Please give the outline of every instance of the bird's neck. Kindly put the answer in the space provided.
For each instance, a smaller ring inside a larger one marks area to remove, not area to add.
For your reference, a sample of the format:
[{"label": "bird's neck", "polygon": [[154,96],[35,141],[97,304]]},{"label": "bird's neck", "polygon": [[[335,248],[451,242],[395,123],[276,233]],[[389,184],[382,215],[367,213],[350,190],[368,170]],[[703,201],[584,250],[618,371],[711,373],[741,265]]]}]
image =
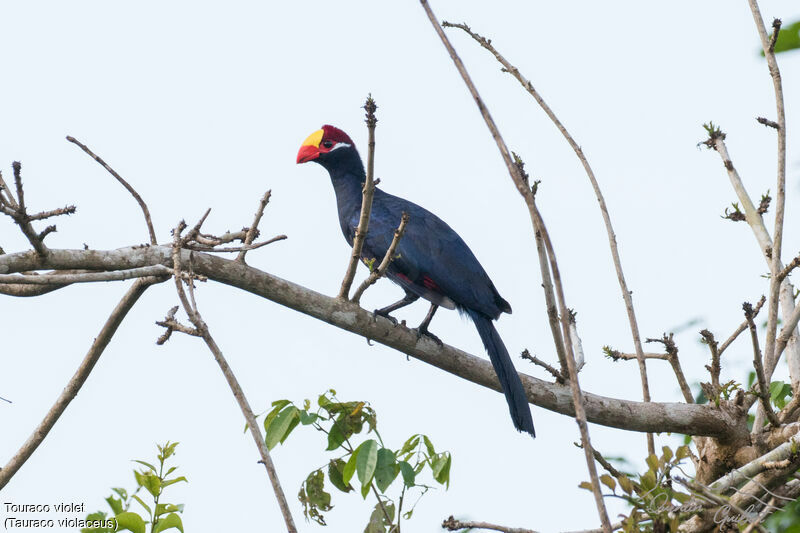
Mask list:
[{"label": "bird's neck", "polygon": [[349,161],[350,164],[337,166],[328,168],[329,173],[336,197],[338,213],[342,230],[347,240],[351,241],[353,232],[350,226],[353,219],[358,217],[361,210],[363,184],[365,180],[365,171],[359,157],[353,161]]}]

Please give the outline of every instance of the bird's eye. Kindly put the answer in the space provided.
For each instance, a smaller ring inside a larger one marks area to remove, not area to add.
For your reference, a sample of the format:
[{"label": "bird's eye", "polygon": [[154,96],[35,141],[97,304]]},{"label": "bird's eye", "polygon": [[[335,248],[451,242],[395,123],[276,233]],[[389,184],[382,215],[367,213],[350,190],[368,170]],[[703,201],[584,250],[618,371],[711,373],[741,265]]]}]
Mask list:
[{"label": "bird's eye", "polygon": [[324,147],[329,149],[333,147],[334,143],[330,140],[326,140],[322,142],[323,147]]}]

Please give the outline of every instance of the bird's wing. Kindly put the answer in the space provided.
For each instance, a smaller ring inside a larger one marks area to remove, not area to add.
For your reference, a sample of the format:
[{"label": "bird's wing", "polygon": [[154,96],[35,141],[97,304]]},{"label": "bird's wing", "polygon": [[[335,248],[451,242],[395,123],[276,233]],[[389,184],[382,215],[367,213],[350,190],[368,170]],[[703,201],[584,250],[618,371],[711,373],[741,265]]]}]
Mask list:
[{"label": "bird's wing", "polygon": [[510,311],[508,304],[500,297],[482,266],[461,237],[440,218],[418,205],[376,189],[369,228],[362,257],[380,262],[388,249],[403,212],[409,213],[409,220],[403,237],[399,242],[396,255],[389,268],[389,276],[406,288],[435,303],[451,307],[436,300],[436,294],[445,297],[461,307],[476,310],[494,319],[503,311]]}]

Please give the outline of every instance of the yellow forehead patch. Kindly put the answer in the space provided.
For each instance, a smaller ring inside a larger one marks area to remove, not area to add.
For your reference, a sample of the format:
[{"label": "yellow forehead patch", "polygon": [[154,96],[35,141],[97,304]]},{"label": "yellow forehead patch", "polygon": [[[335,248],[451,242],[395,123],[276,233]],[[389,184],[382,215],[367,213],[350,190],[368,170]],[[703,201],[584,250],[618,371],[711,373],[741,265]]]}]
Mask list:
[{"label": "yellow forehead patch", "polygon": [[322,140],[324,132],[321,128],[308,136],[302,144],[302,146],[306,146],[310,145],[311,146],[318,147]]}]

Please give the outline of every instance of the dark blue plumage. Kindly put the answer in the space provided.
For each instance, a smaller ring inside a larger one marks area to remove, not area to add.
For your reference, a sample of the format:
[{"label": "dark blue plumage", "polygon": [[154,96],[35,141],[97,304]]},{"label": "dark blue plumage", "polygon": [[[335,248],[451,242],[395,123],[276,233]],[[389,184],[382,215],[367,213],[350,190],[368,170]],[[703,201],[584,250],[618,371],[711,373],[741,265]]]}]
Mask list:
[{"label": "dark blue plumage", "polygon": [[[511,313],[511,307],[500,295],[473,253],[457,233],[438,217],[420,206],[375,188],[369,227],[362,253],[362,259],[380,261],[388,249],[403,212],[409,215],[405,233],[397,248],[397,252],[387,271],[387,276],[406,291],[406,298],[375,313],[387,316],[389,312],[408,304],[421,297],[433,303],[431,310],[419,329],[420,333],[430,335],[427,331],[428,324],[438,306],[459,310],[474,322],[496,372],[507,400],[511,416],[516,429],[535,435],[531,414],[523,386],[506,349],[492,322],[504,312]],[[298,163],[314,160],[328,170],[336,196],[340,225],[347,242],[352,245],[360,214],[365,173],[359,154],[348,136],[336,128],[324,126],[322,130],[311,135],[300,149]]]}]

